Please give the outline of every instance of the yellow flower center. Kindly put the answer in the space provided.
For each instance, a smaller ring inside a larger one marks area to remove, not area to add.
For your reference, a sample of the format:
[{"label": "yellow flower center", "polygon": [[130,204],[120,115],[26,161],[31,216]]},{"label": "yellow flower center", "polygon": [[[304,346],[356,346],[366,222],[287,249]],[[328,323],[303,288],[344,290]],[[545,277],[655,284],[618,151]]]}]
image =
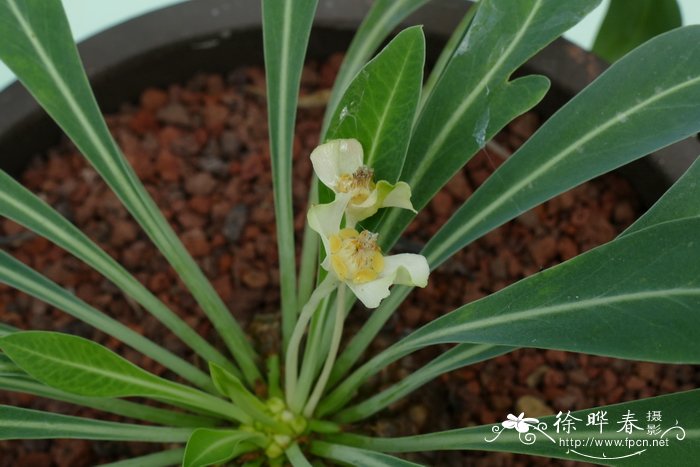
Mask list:
[{"label": "yellow flower center", "polygon": [[375,186],[373,179],[373,170],[370,168],[365,166],[361,166],[352,174],[343,174],[338,177],[335,188],[338,193],[348,193],[352,194],[352,202],[358,204],[366,200],[374,188]]},{"label": "yellow flower center", "polygon": [[377,243],[377,235],[366,230],[359,233],[355,229],[347,228],[329,238],[330,248],[330,261],[333,269],[339,278],[344,281],[351,281],[356,284],[361,284],[374,280],[384,268],[384,258]]}]

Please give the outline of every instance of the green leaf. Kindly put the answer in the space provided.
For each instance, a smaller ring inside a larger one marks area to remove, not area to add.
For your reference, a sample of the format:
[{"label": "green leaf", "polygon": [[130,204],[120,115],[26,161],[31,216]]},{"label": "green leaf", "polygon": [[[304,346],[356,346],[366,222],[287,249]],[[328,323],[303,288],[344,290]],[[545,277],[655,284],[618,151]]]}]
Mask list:
[{"label": "green leaf", "polygon": [[641,217],[631,226],[620,235],[623,236],[660,223],[685,218],[700,216],[700,158],[698,158],[680,179],[676,181],[672,187]]},{"label": "green leaf", "polygon": [[623,237],[581,255],[560,265],[532,276],[479,301],[466,305],[424,326],[405,340],[419,346],[441,342],[477,342],[504,345],[549,348],[640,360],[675,363],[700,363],[698,344],[700,335],[700,266],[700,218],[687,218],[660,224]]},{"label": "green leaf", "polygon": [[660,224],[623,237],[521,281],[494,294],[464,306],[426,325],[375,357],[357,370],[323,401],[319,409],[319,416],[334,412],[343,406],[367,377],[377,372],[390,363],[418,349],[434,344],[464,342],[554,349],[631,359],[673,363],[700,363],[697,343],[700,338],[700,284],[700,242],[696,239],[700,227],[700,218],[689,218]]},{"label": "green leaf", "polygon": [[361,402],[351,407],[346,408],[333,417],[336,422],[345,424],[354,422],[368,418],[384,408],[416,390],[430,381],[445,373],[510,352],[514,348],[494,346],[485,344],[476,345],[472,344],[460,344],[442,354],[421,368],[404,378],[399,382]]},{"label": "green leaf", "polygon": [[339,444],[333,444],[321,441],[312,441],[311,446],[311,452],[321,457],[335,461],[345,465],[361,467],[421,467],[421,465],[371,450],[367,450]]},{"label": "green leaf", "polygon": [[258,421],[279,432],[291,432],[286,425],[279,423],[270,416],[264,403],[257,397],[246,389],[243,384],[237,377],[214,363],[210,362],[209,367],[215,385],[219,393],[231,399],[233,403],[255,420]]},{"label": "green leaf", "polygon": [[47,278],[14,258],[4,251],[0,251],[0,282],[22,291],[62,310],[88,324],[116,338],[160,363],[187,379],[202,387],[213,390],[213,385],[207,374],[126,326],[89,305]]},{"label": "green leaf", "polygon": [[611,0],[609,7],[593,44],[593,52],[610,62],[614,62],[627,53],[653,37],[682,25],[681,11],[676,0]]},{"label": "green leaf", "polygon": [[0,322],[0,337],[17,331],[18,330],[14,327]]},{"label": "green leaf", "polygon": [[[526,434],[519,435],[514,429],[504,429],[500,424],[480,426],[399,438],[372,438],[348,434],[332,436],[332,441],[364,448],[389,452],[405,452],[447,450],[482,450],[510,452],[551,457],[606,465],[633,466],[687,465],[689,460],[700,456],[700,431],[696,414],[700,411],[700,390],[684,392],[573,412],[569,414],[580,420],[571,420],[575,427],[568,433],[564,432],[562,423],[557,433],[556,416],[544,417]],[[607,425],[595,425],[587,425],[590,415],[600,411],[606,412]],[[642,429],[633,429],[630,435],[625,430],[622,421],[628,411],[635,420],[634,425]],[[657,422],[649,422],[647,416],[654,412],[660,412],[661,420]],[[654,435],[649,435],[647,429],[650,424],[660,426],[660,431]],[[628,447],[624,445],[625,440],[639,445]],[[659,440],[665,440],[667,444],[658,445]]]},{"label": "green leaf", "polygon": [[158,377],[140,368],[107,349],[89,340],[67,334],[39,331],[26,331],[12,334],[0,338],[0,348],[22,369],[38,381],[63,391],[78,395],[94,397],[124,397],[135,396],[148,397],[203,410],[220,418],[228,418],[245,423],[250,420],[240,409],[222,400],[191,388]]},{"label": "green leaf", "polygon": [[[471,25],[421,111],[411,140],[401,178],[411,186],[413,206],[420,211],[439,190],[478,150],[510,121],[531,108],[542,99],[550,84],[546,77],[533,75],[510,80],[511,75],[534,54],[574,25],[598,4],[600,0],[573,0],[565,2],[558,0],[483,0],[480,4]],[[380,240],[384,249],[390,248],[414,216],[410,211],[391,209],[383,216]]]},{"label": "green leaf", "polygon": [[285,452],[286,457],[292,465],[292,467],[312,467],[312,464],[308,461],[299,447],[297,443],[293,443]]},{"label": "green leaf", "polygon": [[321,134],[323,140],[332,117],[336,112],[339,102],[356,75],[386,38],[405,18],[430,0],[375,0],[357,31],[349,47],[336,77],[326,110],[323,127]]},{"label": "green leaf", "polygon": [[424,252],[433,268],[475,239],[531,208],[574,186],[700,131],[700,106],[687,105],[700,99],[700,49],[686,46],[700,41],[700,26],[688,26],[655,38],[616,63],[551,118],[473,194],[426,246]]},{"label": "green leaf", "polygon": [[37,196],[32,193],[3,171],[0,171],[0,215],[9,218],[51,241],[91,266],[116,285],[140,304],[206,360],[217,362],[230,370],[236,371],[225,357],[158,299],[111,257],[64,217]]},{"label": "green leaf", "polygon": [[106,412],[163,425],[185,427],[215,426],[219,421],[214,419],[185,413],[162,409],[146,405],[118,399],[79,396],[47,386],[32,379],[15,366],[15,373],[3,374],[0,367],[0,389],[24,393],[66,402],[87,407]]},{"label": "green leaf", "polygon": [[35,439],[68,438],[102,440],[136,441],[141,442],[183,442],[189,438],[192,429],[186,428],[169,428],[110,422],[63,415],[15,407],[0,405],[0,440],[17,439]]},{"label": "green leaf", "polygon": [[423,70],[425,58],[425,41],[421,27],[416,26],[406,29],[396,36],[377,56],[370,61],[352,81],[340,102],[332,119],[326,136],[327,140],[346,138],[354,138],[359,140],[364,150],[364,163],[374,170],[376,180],[386,180],[392,183],[396,182],[401,172],[421,91]]},{"label": "green leaf", "polygon": [[318,0],[303,0],[280,2],[276,0],[262,0],[263,33],[268,105],[268,119],[272,165],[273,184],[280,270],[280,283],[282,300],[283,334],[285,348],[293,330],[297,314],[296,293],[296,253],[294,239],[294,216],[292,202],[292,156],[295,118],[301,74],[312,23]]},{"label": "green leaf", "polygon": [[183,467],[202,467],[214,464],[222,463],[235,458],[244,453],[265,447],[267,439],[261,434],[235,430],[217,430],[202,428],[194,431],[187,443],[183,460]]},{"label": "green leaf", "polygon": [[180,465],[183,457],[184,451],[182,447],[145,455],[106,464],[100,464],[100,467],[163,467],[175,465]]},{"label": "green leaf", "polygon": [[[454,253],[486,233],[533,207],[583,182],[700,131],[700,107],[686,104],[700,99],[700,50],[686,45],[700,41],[700,27],[692,26],[668,33],[651,41],[618,62],[552,117],[474,193],[431,240],[423,251],[433,269]],[[339,359],[333,382],[348,370],[412,289],[408,287],[394,287],[392,293],[372,315],[369,321],[354,338]]]},{"label": "green leaf", "polygon": [[0,58],[17,76],[22,83],[75,144],[115,193],[174,268],[212,322],[241,366],[249,382],[253,383],[260,375],[254,361],[256,357],[242,330],[193,259],[187,252],[111,137],[91,90],[74,43],[65,13],[59,0],[0,0]]}]

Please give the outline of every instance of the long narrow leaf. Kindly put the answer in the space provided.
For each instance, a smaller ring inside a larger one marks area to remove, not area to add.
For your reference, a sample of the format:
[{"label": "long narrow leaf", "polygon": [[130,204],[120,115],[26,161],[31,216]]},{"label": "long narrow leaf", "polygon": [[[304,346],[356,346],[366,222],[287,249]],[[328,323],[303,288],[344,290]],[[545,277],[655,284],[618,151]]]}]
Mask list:
[{"label": "long narrow leaf", "polygon": [[620,235],[622,236],[627,235],[648,227],[664,222],[691,217],[696,217],[700,216],[700,159],[699,157],[680,179],[676,181],[672,187],[641,217],[631,226]]},{"label": "long narrow leaf", "polygon": [[264,447],[267,440],[265,436],[260,433],[236,430],[217,430],[202,428],[194,431],[187,443],[182,463],[183,467],[203,467],[223,463],[244,453]]},{"label": "long narrow leaf", "polygon": [[[700,100],[700,49],[686,46],[690,43],[700,42],[700,26],[689,26],[662,35],[645,44],[615,64],[551,118],[473,194],[429,243],[423,251],[434,269],[452,254],[483,234],[537,205],[568,189],[695,133],[700,130],[700,106],[687,104]],[[649,69],[662,70],[656,73],[649,73]]]},{"label": "long narrow leaf", "polygon": [[420,348],[433,344],[467,342],[509,346],[546,348],[641,360],[674,363],[700,363],[700,355],[697,351],[700,338],[700,251],[697,233],[700,229],[700,218],[687,218],[660,224],[623,237],[521,281],[485,298],[462,307],[426,325],[377,356],[361,367],[331,393],[319,408],[319,416],[333,412],[344,405],[367,376],[376,372],[391,362]]},{"label": "long narrow leaf", "polygon": [[106,412],[162,425],[181,427],[202,427],[215,425],[220,422],[213,419],[180,412],[176,412],[118,399],[106,398],[99,398],[80,396],[47,386],[30,378],[17,368],[20,373],[12,375],[0,375],[0,389],[25,393],[70,403]]},{"label": "long narrow leaf", "polygon": [[360,141],[364,150],[364,163],[373,169],[376,180],[387,180],[392,183],[397,181],[402,169],[409,141],[415,114],[421,92],[423,68],[425,59],[425,42],[421,27],[411,27],[398,34],[376,57],[371,60],[353,80],[344,94],[332,119],[326,137],[328,139],[354,138]]},{"label": "long narrow leaf", "polygon": [[609,62],[614,62],[627,53],[653,37],[682,25],[681,12],[677,0],[611,0],[606,14],[595,39],[592,51]]},{"label": "long narrow leaf", "polygon": [[[384,452],[406,452],[448,450],[479,450],[500,451],[536,455],[608,465],[632,465],[636,466],[685,465],[700,456],[700,430],[697,424],[697,414],[700,409],[700,390],[684,392],[573,412],[569,414],[572,425],[567,431],[561,421],[556,425],[557,417],[551,416],[531,422],[527,433],[505,428],[499,424],[473,427],[400,438],[373,438],[354,435],[337,435],[330,438],[336,442]],[[594,423],[589,423],[591,414],[602,414],[603,423],[597,424],[595,420],[601,420],[600,416],[594,417]],[[658,414],[659,420],[648,422],[650,414]],[[623,421],[627,415],[633,426],[625,425]],[[651,434],[648,425],[652,425]]]},{"label": "long narrow leaf", "polygon": [[[700,130],[700,106],[687,104],[700,99],[700,50],[686,45],[700,40],[700,26],[689,26],[657,37],[616,63],[599,78],[552,117],[472,195],[431,240],[423,251],[433,269],[453,254],[484,234],[524,212],[574,186],[693,134]],[[412,289],[408,287],[395,287],[389,299],[385,300],[339,359],[337,375],[342,375],[359,357],[366,346]],[[650,67],[664,71],[649,74]]]},{"label": "long narrow leaf", "polygon": [[169,309],[110,256],[64,217],[37,196],[32,193],[3,171],[0,171],[0,215],[11,219],[53,242],[95,269],[139,303],[206,360],[214,361],[232,371],[236,371],[228,360],[178,316]]},{"label": "long narrow leaf", "polygon": [[168,450],[124,460],[105,464],[100,464],[100,467],[164,467],[176,465],[180,465],[183,457],[184,451],[182,447]]},{"label": "long narrow leaf", "polygon": [[263,29],[268,105],[268,119],[273,180],[282,302],[282,329],[285,348],[293,330],[297,315],[296,294],[296,260],[294,236],[294,216],[292,202],[292,161],[293,139],[296,111],[301,74],[312,23],[318,0],[298,0],[294,1],[262,0]]},{"label": "long narrow leaf", "polygon": [[188,253],[124,157],[109,132],[92,93],[73,40],[65,13],[59,0],[0,0],[0,57],[70,138],[120,199],[174,268],[223,338],[251,384],[261,376],[255,364],[256,355],[240,327],[194,260]]},{"label": "long narrow leaf", "polygon": [[15,259],[4,251],[0,251],[0,283],[5,283],[56,307],[94,327],[120,340],[196,384],[211,391],[214,389],[212,381],[207,374],[116,320],[97,310],[67,291],[44,276]]},{"label": "long narrow leaf", "polygon": [[311,452],[321,457],[335,461],[345,465],[360,467],[422,467],[421,465],[372,450],[368,450],[339,444],[333,444],[321,441],[313,441],[311,444]]},{"label": "long narrow leaf", "polygon": [[336,77],[326,110],[323,127],[321,134],[325,135],[326,131],[342,97],[352,80],[394,28],[409,15],[430,0],[376,0],[360,25],[347,51],[343,62]]},{"label": "long narrow leaf", "polygon": [[102,440],[149,442],[185,442],[193,431],[189,428],[176,428],[158,427],[121,423],[109,422],[57,414],[9,406],[0,406],[0,439],[34,439],[67,438]]},{"label": "long narrow leaf", "polygon": [[[598,4],[600,0],[575,0],[564,2],[557,0],[483,0],[480,4],[472,23],[425,105],[416,123],[401,178],[412,187],[412,203],[416,209],[421,210],[444,184],[489,140],[512,119],[530,109],[541,100],[549,86],[549,81],[543,76],[532,75],[510,80],[511,74],[534,54],[579,21]],[[383,217],[380,238],[384,248],[391,247],[415,214],[406,210],[392,209]]]},{"label": "long narrow leaf", "polygon": [[226,418],[245,423],[251,421],[239,408],[228,403],[223,400],[189,387],[160,378],[140,368],[109,350],[89,340],[66,334],[38,331],[16,332],[0,339],[0,348],[23,370],[38,381],[63,391],[79,395],[93,397],[122,397],[139,396],[162,400],[189,408],[195,408],[219,418]]},{"label": "long narrow leaf", "polygon": [[292,467],[312,467],[312,464],[308,461],[299,447],[297,443],[293,443],[285,452],[286,457],[292,465]]},{"label": "long narrow leaf", "polygon": [[513,350],[509,347],[494,346],[486,344],[475,345],[471,344],[460,344],[439,356],[421,368],[390,387],[355,405],[347,408],[337,414],[333,419],[339,423],[350,423],[365,419],[376,413],[394,402],[411,393],[430,381],[447,372],[504,354]]},{"label": "long narrow leaf", "polygon": [[475,15],[479,4],[475,3],[470,5],[469,9],[464,16],[451,35],[448,41],[442,49],[438,58],[432,68],[424,86],[420,104],[421,108],[425,103],[432,92],[443,73],[449,62],[455,54],[467,31],[470,26]]},{"label": "long narrow leaf", "polygon": [[[420,211],[451,176],[460,168],[507,123],[539,102],[548,88],[548,80],[540,76],[528,76],[510,81],[511,74],[534,54],[576,23],[598,4],[600,0],[580,0],[565,2],[554,0],[485,0],[480,2],[474,16],[427,100],[422,107],[409,148],[401,178],[412,187],[412,204]],[[392,294],[372,316],[370,320],[353,339],[339,358],[331,379],[334,383],[354,364],[394,311],[412,289],[405,287],[395,287]],[[380,241],[384,250],[391,248],[414,216],[410,211],[389,208],[380,219]]]}]

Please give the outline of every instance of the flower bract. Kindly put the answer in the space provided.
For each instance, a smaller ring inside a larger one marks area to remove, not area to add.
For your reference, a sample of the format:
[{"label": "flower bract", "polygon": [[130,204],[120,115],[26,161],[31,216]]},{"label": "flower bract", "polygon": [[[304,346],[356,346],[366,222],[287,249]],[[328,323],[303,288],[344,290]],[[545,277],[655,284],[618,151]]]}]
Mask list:
[{"label": "flower bract", "polygon": [[355,139],[337,139],[318,146],[312,153],[310,157],[316,174],[323,184],[330,188],[335,193],[337,201],[344,203],[347,227],[353,227],[360,221],[368,218],[375,214],[380,208],[393,207],[414,210],[410,200],[411,192],[409,185],[404,182],[392,184],[384,180],[375,183],[373,170],[363,164],[364,153],[361,144]]}]

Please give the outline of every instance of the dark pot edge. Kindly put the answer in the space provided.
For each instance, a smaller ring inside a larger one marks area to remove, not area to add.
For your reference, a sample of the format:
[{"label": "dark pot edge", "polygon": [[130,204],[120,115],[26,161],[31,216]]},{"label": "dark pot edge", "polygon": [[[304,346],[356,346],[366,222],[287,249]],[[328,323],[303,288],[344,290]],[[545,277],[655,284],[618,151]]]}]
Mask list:
[{"label": "dark pot edge", "polygon": [[[200,0],[178,4],[143,15],[113,27],[82,42],[79,49],[100,104],[106,109],[114,108],[116,103],[134,99],[134,94],[129,92],[130,87],[136,91],[155,84],[152,76],[124,72],[127,68],[137,69],[158,57],[166,56],[178,47],[198,52],[192,56],[200,56],[200,66],[208,69],[213,61],[205,61],[216,49],[237,38],[236,54],[241,59],[213,62],[219,67],[233,63],[261,63],[260,4],[246,0]],[[4,111],[0,116],[0,167],[13,173],[23,169],[33,155],[50,147],[57,138],[58,131],[19,82],[0,92],[0,106]],[[552,81],[552,89],[538,109],[548,116],[597,77],[607,67],[603,61],[564,39],[558,39],[528,62],[525,72],[547,75]],[[688,138],[623,168],[623,172],[635,186],[645,203],[650,204],[674,181],[681,175],[700,153],[700,143],[697,138]],[[323,40],[313,40],[318,36],[326,36],[334,30],[345,37],[334,42],[348,43],[351,37],[350,32],[361,21],[370,3],[366,0],[354,3],[320,0],[312,40],[327,45]],[[445,38],[456,25],[467,5],[461,0],[436,0],[414,14],[408,21],[413,24],[423,24],[429,38]],[[198,69],[196,65],[188,68],[190,76]],[[35,134],[46,134],[47,138],[37,138]]]}]

